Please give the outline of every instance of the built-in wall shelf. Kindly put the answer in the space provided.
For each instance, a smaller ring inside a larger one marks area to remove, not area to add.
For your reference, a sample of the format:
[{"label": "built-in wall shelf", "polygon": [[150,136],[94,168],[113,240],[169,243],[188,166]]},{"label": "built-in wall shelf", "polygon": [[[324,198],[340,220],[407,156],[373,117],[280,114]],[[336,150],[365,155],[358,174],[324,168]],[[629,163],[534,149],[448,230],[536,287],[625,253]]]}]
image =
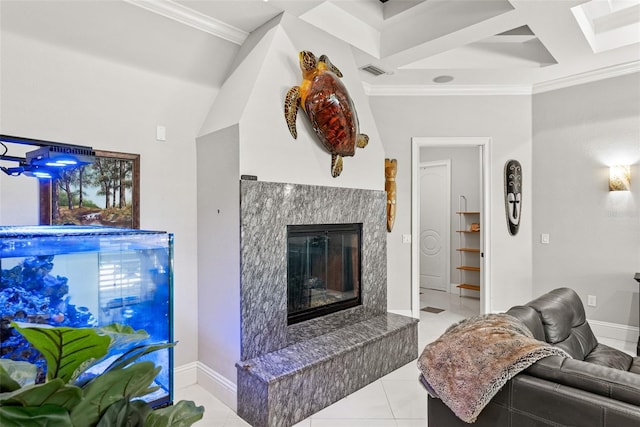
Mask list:
[{"label": "built-in wall shelf", "polygon": [[478,272],[480,271],[480,267],[468,266],[460,266],[456,267],[458,270],[473,271]]},{"label": "built-in wall shelf", "polygon": [[476,273],[481,271],[480,264],[481,260],[480,239],[480,211],[470,211],[466,209],[466,197],[460,195],[459,200],[459,209],[456,213],[459,219],[457,232],[459,237],[457,250],[459,254],[459,262],[456,268],[459,272],[459,281],[457,287],[462,293],[462,289],[468,290],[479,291],[480,287],[478,283],[480,278]]},{"label": "built-in wall shelf", "polygon": [[480,290],[480,286],[478,285],[464,284],[460,284],[456,286],[459,287],[457,288],[463,289],[479,291]]}]

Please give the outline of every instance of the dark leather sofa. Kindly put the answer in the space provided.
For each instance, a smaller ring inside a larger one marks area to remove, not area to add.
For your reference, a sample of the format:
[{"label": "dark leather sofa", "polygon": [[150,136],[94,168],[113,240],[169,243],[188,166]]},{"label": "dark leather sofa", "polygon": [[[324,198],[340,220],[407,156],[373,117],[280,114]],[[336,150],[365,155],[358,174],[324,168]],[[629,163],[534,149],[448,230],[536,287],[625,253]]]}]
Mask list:
[{"label": "dark leather sofa", "polygon": [[[531,331],[535,338],[560,347],[573,357],[551,356],[540,360],[508,381],[479,415],[473,426],[482,427],[574,426],[581,427],[631,427],[640,426],[640,357],[634,357],[598,342],[586,320],[584,307],[578,295],[570,288],[559,288],[541,296],[525,305],[511,308],[507,313],[520,319]],[[456,417],[452,411],[438,399],[428,397],[428,427],[461,427],[470,425]]]}]

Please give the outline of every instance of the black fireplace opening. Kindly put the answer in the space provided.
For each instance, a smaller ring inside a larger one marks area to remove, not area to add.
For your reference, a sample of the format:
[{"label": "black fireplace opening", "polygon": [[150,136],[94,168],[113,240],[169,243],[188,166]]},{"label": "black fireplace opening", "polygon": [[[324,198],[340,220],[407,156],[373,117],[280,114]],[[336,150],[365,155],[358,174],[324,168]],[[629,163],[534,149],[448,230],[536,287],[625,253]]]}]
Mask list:
[{"label": "black fireplace opening", "polygon": [[351,224],[333,224],[291,225],[287,226],[287,241],[288,325],[293,324],[356,306],[361,305],[361,258],[362,226],[361,222]]}]

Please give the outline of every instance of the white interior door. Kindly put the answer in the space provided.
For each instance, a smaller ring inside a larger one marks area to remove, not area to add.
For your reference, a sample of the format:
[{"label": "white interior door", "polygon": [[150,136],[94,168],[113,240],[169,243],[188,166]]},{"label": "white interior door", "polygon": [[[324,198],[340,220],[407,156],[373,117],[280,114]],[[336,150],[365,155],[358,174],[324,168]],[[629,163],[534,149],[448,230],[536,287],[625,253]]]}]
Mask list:
[{"label": "white interior door", "polygon": [[450,282],[450,205],[450,160],[439,161],[420,164],[420,238],[419,242],[420,260],[420,287],[448,291]]}]

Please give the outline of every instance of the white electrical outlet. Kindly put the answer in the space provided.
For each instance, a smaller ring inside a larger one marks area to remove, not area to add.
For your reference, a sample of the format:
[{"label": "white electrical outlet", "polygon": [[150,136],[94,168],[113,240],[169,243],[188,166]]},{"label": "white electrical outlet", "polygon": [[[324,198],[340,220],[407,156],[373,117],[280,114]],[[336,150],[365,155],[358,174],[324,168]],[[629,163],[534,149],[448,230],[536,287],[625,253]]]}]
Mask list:
[{"label": "white electrical outlet", "polygon": [[402,237],[402,242],[406,244],[409,243],[411,243],[411,234],[403,234]]},{"label": "white electrical outlet", "polygon": [[542,233],[541,236],[541,243],[544,244],[549,244],[550,242],[550,237],[548,233]]},{"label": "white electrical outlet", "polygon": [[597,304],[596,297],[595,295],[588,295],[587,305],[591,307],[596,307]]}]

